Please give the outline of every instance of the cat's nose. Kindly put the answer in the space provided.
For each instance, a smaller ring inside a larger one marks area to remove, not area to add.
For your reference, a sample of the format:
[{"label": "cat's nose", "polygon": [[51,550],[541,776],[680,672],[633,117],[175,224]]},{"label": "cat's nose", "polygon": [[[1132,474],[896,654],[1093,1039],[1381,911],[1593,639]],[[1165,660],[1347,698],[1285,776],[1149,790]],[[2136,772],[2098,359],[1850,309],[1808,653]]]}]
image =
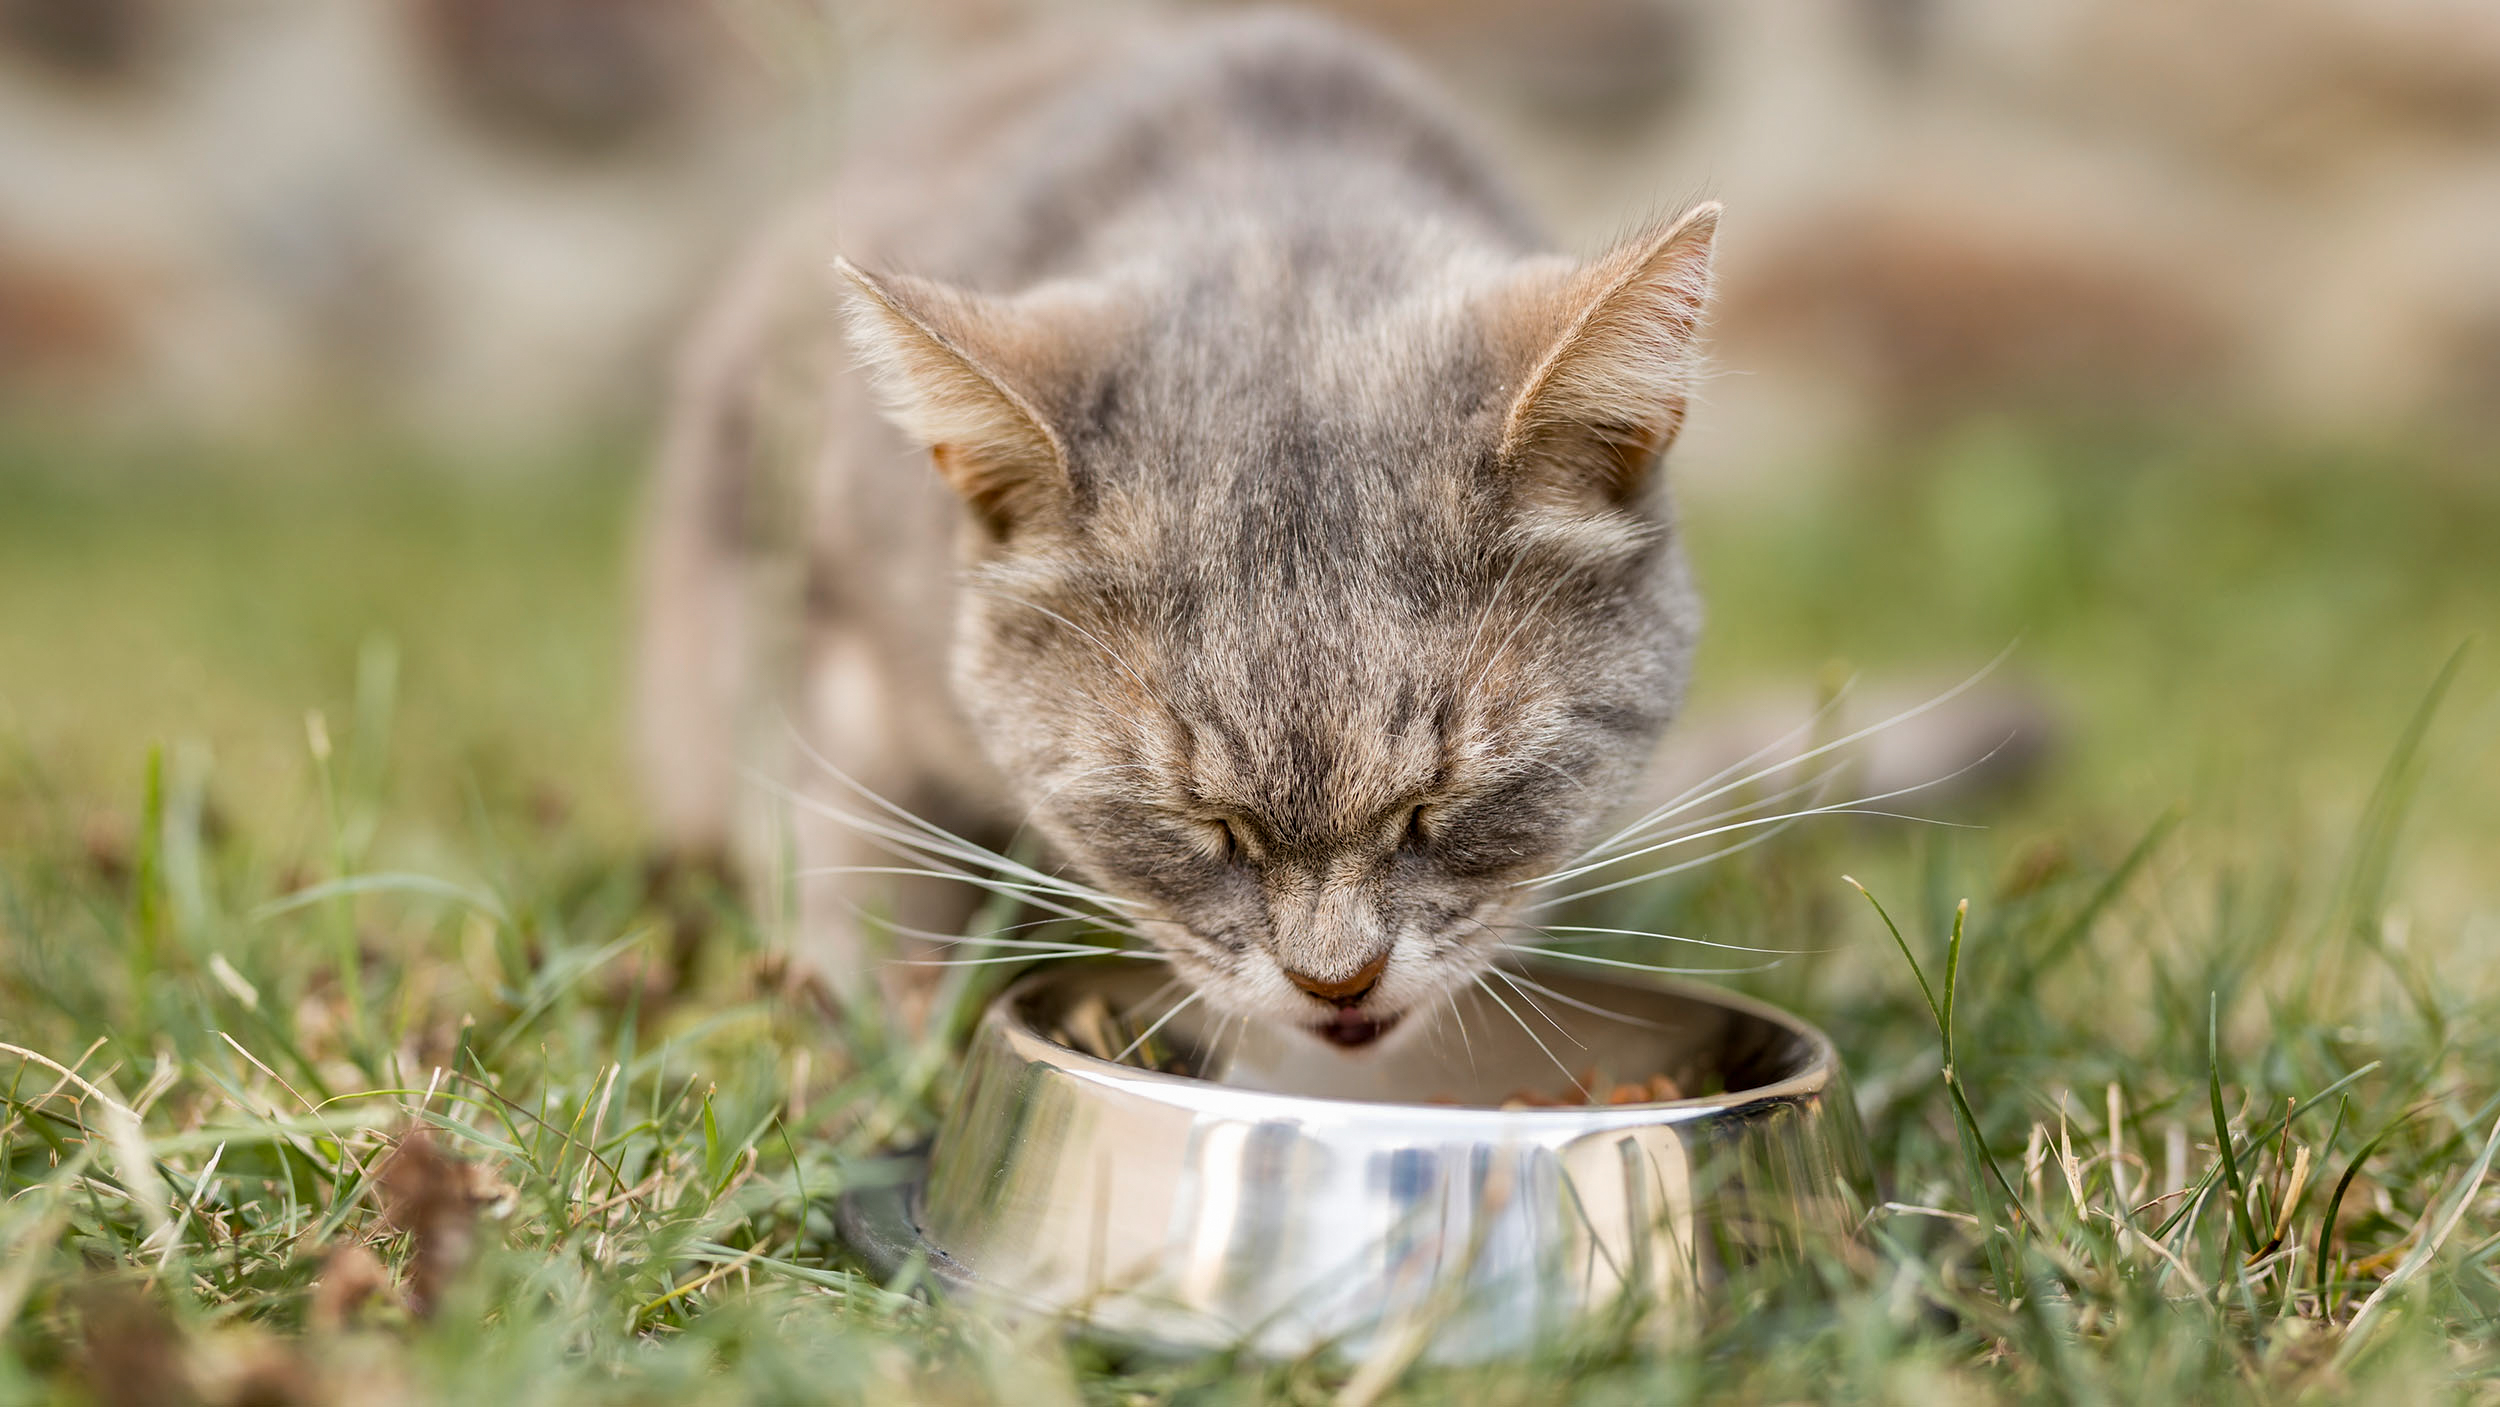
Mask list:
[{"label": "cat's nose", "polygon": [[1389,954],[1385,951],[1359,970],[1344,979],[1332,981],[1317,978],[1288,967],[1282,970],[1287,979],[1304,992],[1343,1008],[1357,1005],[1373,989],[1385,969]]}]

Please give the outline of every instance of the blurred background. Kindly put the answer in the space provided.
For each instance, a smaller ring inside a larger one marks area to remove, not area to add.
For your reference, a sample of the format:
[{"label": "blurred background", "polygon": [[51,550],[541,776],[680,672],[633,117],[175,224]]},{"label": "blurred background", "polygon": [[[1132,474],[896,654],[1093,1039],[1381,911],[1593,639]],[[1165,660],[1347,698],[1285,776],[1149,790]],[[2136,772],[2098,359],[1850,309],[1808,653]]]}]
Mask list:
[{"label": "blurred background", "polygon": [[[1566,244],[1587,249],[1652,212],[1707,194],[1729,204],[1715,378],[1676,462],[1713,620],[1697,706],[1706,712],[1857,669],[1905,687],[1950,677],[2009,643],[2059,742],[2020,815],[2060,846],[2114,843],[2176,800],[2202,807],[2219,846],[2276,854],[2347,826],[2386,750],[2451,650],[2500,613],[2500,9],[2470,0],[1341,0],[1336,12],[1395,41],[1446,80]],[[322,832],[304,719],[388,716],[401,849],[454,867],[481,827],[519,827],[609,853],[640,843],[619,741],[634,508],[673,341],[743,235],[821,176],[870,119],[941,86],[957,54],[1113,7],[961,0],[871,5],[815,0],[0,0],[0,845],[70,846],[108,867],[127,851],[152,744],[178,793],[289,848]],[[2489,848],[2500,836],[2492,668],[2470,661],[2442,742],[2422,903],[2492,926]]]}]

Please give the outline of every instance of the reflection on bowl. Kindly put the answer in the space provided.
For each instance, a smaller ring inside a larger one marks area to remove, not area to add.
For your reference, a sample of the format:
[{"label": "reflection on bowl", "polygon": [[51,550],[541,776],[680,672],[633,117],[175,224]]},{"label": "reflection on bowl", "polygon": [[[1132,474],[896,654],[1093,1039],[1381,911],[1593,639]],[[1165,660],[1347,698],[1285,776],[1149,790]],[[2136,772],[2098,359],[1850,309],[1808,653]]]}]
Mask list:
[{"label": "reflection on bowl", "polygon": [[[1071,965],[1023,979],[994,1002],[975,1034],[960,1092],[914,1185],[851,1193],[841,1212],[846,1238],[881,1269],[921,1254],[943,1284],[1025,1311],[1066,1316],[1115,1339],[1180,1350],[1236,1347],[1283,1357],[1329,1347],[1358,1358],[1378,1344],[1420,1334],[1425,1357],[1446,1362],[1512,1355],[1600,1316],[1672,1315],[1714,1292],[1733,1268],[1851,1234],[1872,1185],[1844,1074],[1827,1037],[1773,1007],[1694,985],[1617,982],[1538,970],[1548,996],[1537,1032],[1499,1014],[1349,1052],[1295,1032],[1179,1013],[1161,1033],[1201,1079],[1118,1065],[1051,1040],[1073,1011],[1098,999],[1127,1012],[1157,1009],[1158,971]],[[1691,1097],[1664,1101],[1505,1108],[1521,1091],[1568,1091],[1588,1068],[1620,1098],[1658,1074]]]}]

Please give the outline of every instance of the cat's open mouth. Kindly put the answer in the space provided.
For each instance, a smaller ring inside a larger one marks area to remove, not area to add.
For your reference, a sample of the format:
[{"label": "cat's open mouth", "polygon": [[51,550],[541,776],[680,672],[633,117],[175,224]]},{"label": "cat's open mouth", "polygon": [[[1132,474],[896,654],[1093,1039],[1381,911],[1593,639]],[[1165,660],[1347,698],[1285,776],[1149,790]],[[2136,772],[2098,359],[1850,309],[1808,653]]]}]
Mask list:
[{"label": "cat's open mouth", "polygon": [[1355,1010],[1339,1010],[1332,1019],[1313,1028],[1319,1036],[1333,1044],[1345,1048],[1354,1048],[1371,1044],[1396,1025],[1398,1018],[1394,1013],[1377,1019]]}]

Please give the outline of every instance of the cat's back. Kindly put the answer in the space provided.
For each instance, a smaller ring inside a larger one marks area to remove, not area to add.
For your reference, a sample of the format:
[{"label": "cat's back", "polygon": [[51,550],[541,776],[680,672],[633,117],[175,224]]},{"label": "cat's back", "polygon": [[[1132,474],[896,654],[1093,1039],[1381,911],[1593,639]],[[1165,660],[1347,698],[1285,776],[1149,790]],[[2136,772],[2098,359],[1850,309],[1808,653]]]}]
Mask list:
[{"label": "cat's back", "polygon": [[1213,225],[1258,225],[1285,239],[1343,224],[1459,225],[1483,243],[1517,253],[1541,242],[1534,223],[1428,85],[1385,46],[1335,22],[1288,10],[1260,10],[1209,18],[1063,34],[982,66],[865,133],[839,177],[833,217],[844,252],[862,264],[904,269],[994,293],[1138,258],[1169,257],[1171,244]]}]

